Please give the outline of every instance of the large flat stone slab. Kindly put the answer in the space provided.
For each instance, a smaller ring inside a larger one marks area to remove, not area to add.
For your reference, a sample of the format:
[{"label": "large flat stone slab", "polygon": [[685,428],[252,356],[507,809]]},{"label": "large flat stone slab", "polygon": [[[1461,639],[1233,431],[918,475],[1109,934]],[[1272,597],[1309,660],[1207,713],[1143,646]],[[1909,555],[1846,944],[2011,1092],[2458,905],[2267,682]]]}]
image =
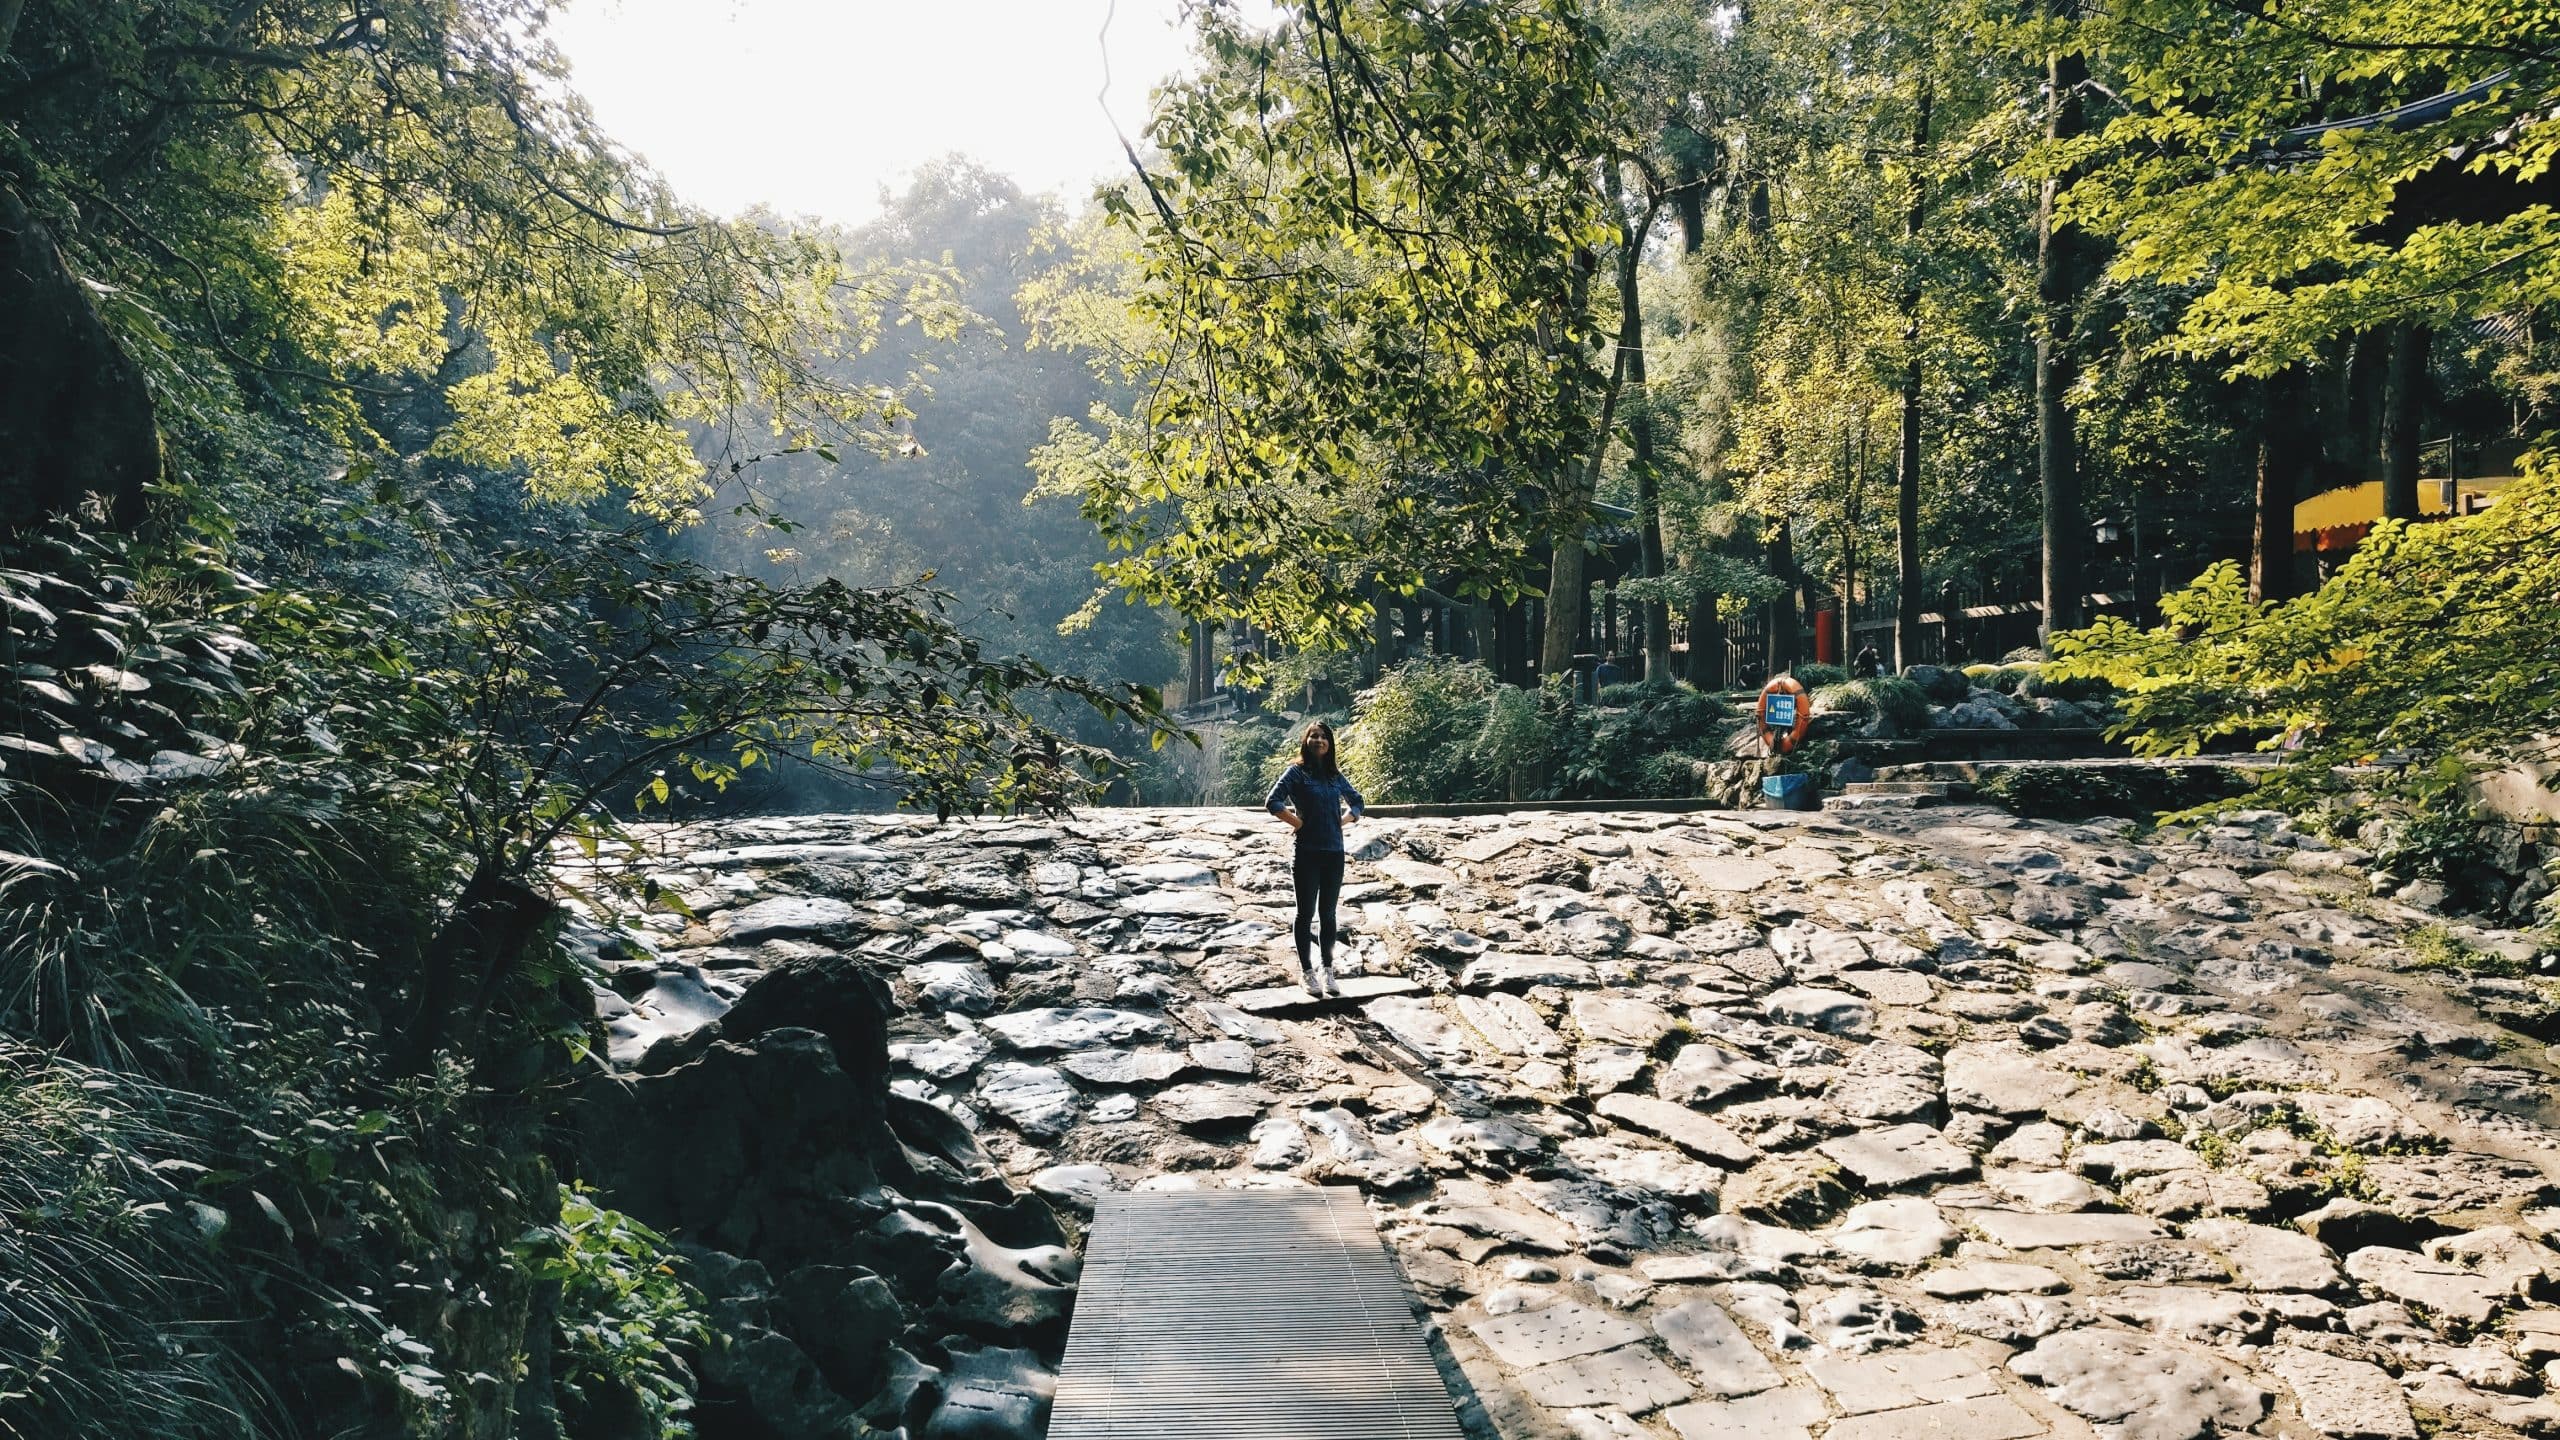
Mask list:
[{"label": "large flat stone slab", "polygon": [[1129,1086],[1157,1084],[1171,1080],[1191,1067],[1188,1057],[1179,1052],[1161,1049],[1125,1050],[1106,1048],[1065,1054],[1056,1061],[1058,1068],[1090,1083],[1112,1086]]},{"label": "large flat stone slab", "polygon": [[1682,1440],[1807,1440],[1810,1425],[1820,1422],[1828,1413],[1820,1393],[1806,1386],[1792,1386],[1736,1399],[1680,1405],[1668,1410],[1663,1417]]},{"label": "large flat stone slab", "polygon": [[1664,1139],[1701,1158],[1737,1168],[1755,1163],[1762,1153],[1722,1123],[1679,1105],[1659,1099],[1623,1093],[1601,1096],[1594,1109],[1610,1119]]},{"label": "large flat stone slab", "polygon": [[1646,1350],[1632,1346],[1537,1367],[1518,1376],[1521,1389],[1532,1399],[1551,1408],[1605,1408],[1636,1416],[1687,1398],[1694,1392],[1684,1380]]},{"label": "large flat stone slab", "polygon": [[1159,1017],[1139,1012],[1099,1008],[1041,1008],[990,1016],[979,1023],[1005,1046],[1016,1051],[1039,1053],[1126,1046],[1135,1041],[1170,1039],[1170,1027]]},{"label": "large flat stone slab", "polygon": [[777,897],[758,901],[714,919],[713,932],[730,943],[745,945],[769,939],[832,935],[851,928],[859,914],[848,902],[824,897]]},{"label": "large flat stone slab", "polygon": [[1451,1001],[1459,1017],[1497,1051],[1526,1059],[1563,1054],[1563,1041],[1532,1005],[1515,995],[1505,993],[1482,995],[1459,995]]},{"label": "large flat stone slab", "polygon": [[1699,1299],[1660,1309],[1652,1319],[1655,1331],[1671,1355],[1697,1377],[1700,1386],[1711,1393],[1730,1397],[1768,1390],[1781,1383],[1782,1377],[1725,1311],[1710,1300]]},{"label": "large flat stone slab", "polygon": [[1806,1372],[1823,1388],[1846,1416],[1995,1394],[2000,1390],[1999,1381],[1971,1354],[1957,1350],[1917,1347],[1865,1356],[1814,1354],[1804,1361]]},{"label": "large flat stone slab", "polygon": [[2309,1236],[2293,1230],[2223,1219],[2196,1220],[2186,1227],[2187,1237],[2205,1243],[2224,1257],[2243,1286],[2262,1291],[2327,1291],[2340,1284],[2340,1271],[2326,1246]]},{"label": "large flat stone slab", "polygon": [[1974,1173],[1975,1159],[1970,1153],[1950,1143],[1934,1127],[1906,1123],[1853,1134],[1820,1144],[1816,1149],[1870,1189],[1892,1190],[1915,1184],[1965,1177]]},{"label": "large flat stone slab", "polygon": [[2416,1252],[2382,1247],[2366,1247],[2352,1252],[2345,1260],[2345,1272],[2370,1290],[2471,1327],[2484,1324],[2514,1299],[2512,1287],[2449,1262],[2433,1260]]},{"label": "large flat stone slab", "polygon": [[1319,997],[1298,984],[1233,992],[1226,997],[1228,1003],[1248,1013],[1266,1015],[1313,1009],[1325,1005],[1362,1002],[1383,997],[1416,994],[1424,989],[1418,982],[1402,976],[1363,975],[1338,977],[1333,995]]},{"label": "large flat stone slab", "polygon": [[1995,1394],[1843,1418],[1830,1427],[1824,1440],[2024,1440],[2047,1433],[2049,1427],[2009,1397]]},{"label": "large flat stone slab", "polygon": [[1147,890],[1121,898],[1118,903],[1123,910],[1138,916],[1203,920],[1225,920],[1234,917],[1235,903],[1217,889],[1195,886],[1181,887]]},{"label": "large flat stone slab", "polygon": [[1945,1095],[1950,1106],[2008,1116],[2042,1116],[2048,1114],[2079,1086],[2076,1079],[2039,1060],[2014,1042],[1985,1043],[1971,1042],[1956,1045],[1945,1058]]},{"label": "large flat stone slab", "polygon": [[1561,1299],[1533,1308],[1467,1322],[1467,1328],[1501,1361],[1516,1369],[1527,1369],[1636,1343],[1646,1338],[1643,1327],[1624,1317]]},{"label": "large flat stone slab", "polygon": [[2091,1328],[2053,1334],[2009,1361],[2011,1369],[2046,1386],[2054,1400],[2125,1440],[2199,1440],[2248,1429],[2265,1417],[2270,1397],[2265,1390],[2227,1362],[2193,1349],[2133,1333]]},{"label": "large flat stone slab", "polygon": [[1059,1071],[1048,1067],[1009,1062],[995,1062],[982,1069],[976,1094],[980,1104],[1002,1116],[1026,1136],[1045,1139],[1061,1135],[1074,1123],[1081,1100],[1076,1089]]},{"label": "large flat stone slab", "polygon": [[1647,1051],[1673,1029],[1678,1022],[1660,1007],[1639,999],[1606,995],[1577,995],[1569,1006],[1570,1017],[1587,1041],[1619,1045]]},{"label": "large flat stone slab", "polygon": [[1217,1131],[1240,1127],[1258,1117],[1275,1097],[1259,1087],[1210,1081],[1176,1086],[1158,1093],[1149,1102],[1156,1112],[1187,1131]]},{"label": "large flat stone slab", "polygon": [[1672,862],[1675,873],[1693,890],[1718,894],[1749,894],[1769,887],[1781,878],[1782,872],[1774,863],[1752,856],[1682,856]]},{"label": "large flat stone slab", "polygon": [[1873,1026],[1873,1005],[1859,994],[1814,987],[1794,986],[1775,991],[1762,1002],[1763,1015],[1775,1023],[1839,1035],[1863,1035]]},{"label": "large flat stone slab", "polygon": [[1931,1201],[1916,1197],[1899,1197],[1865,1203],[1852,1208],[1827,1238],[1832,1248],[1882,1266],[1907,1267],[1922,1264],[1955,1248],[1960,1235]]},{"label": "large flat stone slab", "polygon": [[2262,1361],[2293,1393],[2304,1422],[2322,1434],[2341,1440],[2417,1440],[2418,1429],[2402,1390],[2389,1374],[2373,1364],[2289,1346],[2274,1346],[2263,1353]]},{"label": "large flat stone slab", "polygon": [[1473,992],[1500,990],[1517,991],[1544,984],[1572,988],[1588,987],[1597,983],[1598,973],[1588,961],[1562,956],[1502,953],[1484,955],[1467,963],[1461,970],[1458,979],[1459,988]]},{"label": "large flat stone slab", "polygon": [[2158,1221],[2139,1215],[2083,1212],[2054,1214],[1991,1209],[1963,1211],[1962,1220],[1995,1243],[2011,1249],[2059,1248],[2136,1242],[2162,1238],[2167,1233]]},{"label": "large flat stone slab", "polygon": [[1393,996],[1367,1002],[1361,1012],[1402,1044],[1428,1058],[1444,1061],[1466,1061],[1477,1049],[1472,1033],[1432,999],[1421,997]]},{"label": "large flat stone slab", "polygon": [[1712,1043],[1702,1041],[1681,1046],[1669,1063],[1656,1069],[1654,1084],[1656,1094],[1665,1100],[1689,1106],[1712,1105],[1731,1097],[1748,1093],[1778,1078],[1779,1069]]}]

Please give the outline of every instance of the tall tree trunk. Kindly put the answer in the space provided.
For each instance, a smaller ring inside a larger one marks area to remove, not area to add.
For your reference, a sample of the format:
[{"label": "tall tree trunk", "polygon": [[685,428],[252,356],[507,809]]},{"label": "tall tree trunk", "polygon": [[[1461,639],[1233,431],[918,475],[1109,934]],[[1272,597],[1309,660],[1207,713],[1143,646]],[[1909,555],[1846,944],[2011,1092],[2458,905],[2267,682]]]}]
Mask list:
[{"label": "tall tree trunk", "polygon": [[1382,579],[1371,584],[1373,612],[1371,631],[1371,649],[1363,668],[1366,683],[1375,684],[1392,664],[1396,629],[1395,607],[1392,600],[1392,593]]},{"label": "tall tree trunk", "polygon": [[2296,592],[2293,563],[2293,512],[2300,495],[2302,477],[2317,466],[2317,440],[2307,423],[2311,378],[2301,367],[2292,367],[2266,380],[2261,387],[2264,405],[2260,424],[2249,597],[2257,602],[2290,599]]},{"label": "tall tree trunk", "polygon": [[1918,88],[1911,134],[1912,189],[1906,216],[1907,262],[1911,267],[1902,298],[1906,360],[1901,392],[1901,432],[1897,471],[1896,533],[1899,589],[1895,635],[1896,665],[1904,665],[1920,651],[1923,578],[1919,537],[1922,371],[1920,353],[1922,287],[1918,245],[1925,218],[1927,183],[1920,171],[1929,147],[1933,88],[1925,78]]},{"label": "tall tree trunk", "polygon": [[0,59],[8,55],[23,8],[23,0],[0,0]]},{"label": "tall tree trunk", "polygon": [[1723,665],[1725,644],[1724,627],[1712,597],[1695,600],[1688,610],[1688,658],[1686,679],[1696,688],[1706,690],[1721,688],[1724,680]]},{"label": "tall tree trunk", "polygon": [[1704,245],[1706,221],[1705,198],[1706,186],[1696,163],[1684,161],[1676,172],[1674,205],[1680,232],[1683,253],[1693,255],[1701,251]]},{"label": "tall tree trunk", "polygon": [[1799,614],[1796,603],[1797,570],[1792,542],[1791,521],[1782,516],[1766,542],[1766,567],[1784,588],[1772,603],[1767,648],[1767,668],[1772,676],[1793,667],[1800,653]]},{"label": "tall tree trunk", "polygon": [[[2077,378],[2072,343],[2086,267],[2087,239],[2078,231],[2058,228],[2055,214],[2061,178],[2044,181],[2037,210],[2038,310],[2035,336],[2035,388],[2038,466],[2043,509],[2041,642],[2049,656],[2052,635],[2081,626],[2086,530],[2078,468],[2075,423],[2065,399]],[[2081,89],[2087,80],[2086,58],[2076,52],[2056,52],[2048,56],[2047,137],[2058,142],[2080,135],[2086,125]]]},{"label": "tall tree trunk", "polygon": [[1465,603],[1461,608],[1467,634],[1472,640],[1475,660],[1499,677],[1503,674],[1500,658],[1496,610],[1491,602],[1478,600]]},{"label": "tall tree trunk", "polygon": [[2410,521],[2420,516],[2419,485],[2423,419],[2433,332],[2423,324],[2403,323],[2392,327],[2382,406],[2381,445],[2383,463],[2382,510],[2383,518]]},{"label": "tall tree trunk", "polygon": [[1558,509],[1560,522],[1554,535],[1540,671],[1541,680],[1571,672],[1587,609],[1585,538],[1589,527],[1590,507],[1614,430],[1617,405],[1627,374],[1631,348],[1640,342],[1640,335],[1627,331],[1623,312],[1622,325],[1587,464],[1578,469],[1569,463],[1563,480],[1569,492]]},{"label": "tall tree trunk", "polygon": [[[1636,485],[1642,577],[1658,583],[1668,572],[1660,515],[1659,478],[1656,465],[1656,435],[1647,386],[1647,369],[1639,287],[1642,252],[1660,203],[1648,198],[1635,225],[1623,229],[1619,271],[1621,307],[1620,345],[1624,360],[1632,468]],[[1672,678],[1668,602],[1657,594],[1641,602],[1645,680],[1666,682]]]}]

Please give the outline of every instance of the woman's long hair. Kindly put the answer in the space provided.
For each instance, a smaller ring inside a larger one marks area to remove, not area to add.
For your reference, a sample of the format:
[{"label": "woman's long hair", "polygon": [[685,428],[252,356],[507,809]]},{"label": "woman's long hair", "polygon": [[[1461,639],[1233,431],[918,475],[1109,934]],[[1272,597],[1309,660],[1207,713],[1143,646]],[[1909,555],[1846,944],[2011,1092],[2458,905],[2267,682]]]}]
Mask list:
[{"label": "woman's long hair", "polygon": [[[1302,735],[1299,764],[1311,774],[1321,779],[1332,780],[1339,776],[1337,758],[1338,742],[1328,722],[1319,720],[1309,723]],[[1319,736],[1327,743],[1320,753],[1314,743]]]}]

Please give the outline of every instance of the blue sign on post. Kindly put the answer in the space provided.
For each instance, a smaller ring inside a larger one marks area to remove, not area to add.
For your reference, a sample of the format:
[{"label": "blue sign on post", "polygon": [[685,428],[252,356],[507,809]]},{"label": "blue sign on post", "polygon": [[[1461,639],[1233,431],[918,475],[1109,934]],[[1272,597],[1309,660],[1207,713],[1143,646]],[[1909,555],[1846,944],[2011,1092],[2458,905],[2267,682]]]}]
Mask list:
[{"label": "blue sign on post", "polygon": [[1796,722],[1798,698],[1794,693],[1774,692],[1764,696],[1764,725],[1773,730],[1792,728]]}]

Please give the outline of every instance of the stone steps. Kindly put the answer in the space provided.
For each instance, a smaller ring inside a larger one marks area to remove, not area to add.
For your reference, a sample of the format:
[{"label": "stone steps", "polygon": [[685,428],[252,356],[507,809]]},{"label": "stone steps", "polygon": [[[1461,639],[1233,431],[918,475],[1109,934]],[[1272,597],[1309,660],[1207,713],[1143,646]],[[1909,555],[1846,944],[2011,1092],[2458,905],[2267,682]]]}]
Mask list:
[{"label": "stone steps", "polygon": [[1899,809],[1928,807],[1968,798],[1973,794],[1973,785],[1957,781],[1892,779],[1852,783],[1825,804],[1828,809]]}]

